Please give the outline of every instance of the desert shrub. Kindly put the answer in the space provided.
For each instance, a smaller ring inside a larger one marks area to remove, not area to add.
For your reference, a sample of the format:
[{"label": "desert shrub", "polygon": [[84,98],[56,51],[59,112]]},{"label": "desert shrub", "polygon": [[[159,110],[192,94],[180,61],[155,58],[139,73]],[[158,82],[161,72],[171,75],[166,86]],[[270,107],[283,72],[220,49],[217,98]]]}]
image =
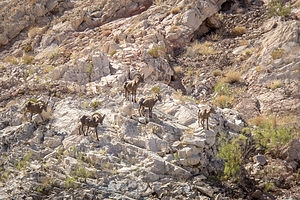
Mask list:
[{"label": "desert shrub", "polygon": [[281,48],[277,48],[279,49],[276,49],[271,52],[271,56],[273,60],[275,60],[283,57],[285,53],[285,50]]},{"label": "desert shrub", "polygon": [[239,36],[245,34],[246,32],[246,27],[242,26],[238,26],[234,28],[233,28],[231,32],[231,35],[235,36]]},{"label": "desert shrub", "polygon": [[217,69],[213,71],[213,76],[221,76],[222,75],[222,71],[218,69]]},{"label": "desert shrub", "polygon": [[160,88],[157,86],[153,86],[151,89],[154,94],[159,94],[160,92]]},{"label": "desert shrub", "polygon": [[185,54],[189,57],[194,57],[198,55],[209,55],[216,54],[219,52],[215,50],[212,43],[207,41],[203,43],[201,43],[197,41],[196,41],[192,43],[191,46],[188,47]]},{"label": "desert shrub", "polygon": [[180,8],[179,7],[175,7],[171,9],[171,13],[174,14],[176,14],[180,12]]},{"label": "desert shrub", "polygon": [[286,6],[282,3],[277,0],[272,0],[268,3],[267,7],[268,7],[267,15],[268,17],[277,16],[286,17],[290,15],[291,13],[291,6]]},{"label": "desert shrub", "polygon": [[17,170],[21,170],[26,167],[30,164],[30,159],[32,155],[31,151],[30,153],[26,154],[23,158],[19,160],[15,163],[15,167]]},{"label": "desert shrub", "polygon": [[173,25],[172,27],[171,25],[170,32],[175,31],[178,29],[179,29],[179,27],[175,25]]},{"label": "desert shrub", "polygon": [[101,105],[101,102],[99,101],[94,101],[90,103],[90,106],[95,109]]},{"label": "desert shrub", "polygon": [[116,49],[114,52],[113,50],[110,54],[110,56],[112,56],[118,52]]},{"label": "desert shrub", "polygon": [[279,153],[279,150],[286,144],[291,141],[294,137],[298,137],[296,129],[294,127],[290,127],[286,125],[278,125],[277,121],[278,120],[274,117],[271,116],[266,119],[260,123],[256,124],[259,126],[251,129],[253,133],[256,143],[258,147],[262,147],[266,152],[273,152],[274,154]]},{"label": "desert shrub", "polygon": [[221,96],[216,97],[214,103],[215,101],[215,104],[219,107],[224,108],[228,108],[232,107],[233,102],[234,98],[235,97],[225,95],[221,95]]},{"label": "desert shrub", "polygon": [[19,62],[17,58],[13,56],[9,56],[5,58],[4,61],[5,62],[11,63],[15,65],[19,64]]},{"label": "desert shrub", "polygon": [[260,115],[262,116],[257,116],[249,120],[249,122],[251,125],[258,126],[263,126],[268,123],[268,120],[266,116],[264,116]]},{"label": "desert shrub", "polygon": [[31,45],[29,44],[24,47],[24,52],[27,53],[33,51],[33,49]]},{"label": "desert shrub", "polygon": [[256,71],[259,72],[262,70],[262,66],[260,65],[256,67]]},{"label": "desert shrub", "polygon": [[154,0],[153,3],[153,4],[158,6],[162,4],[164,0]]},{"label": "desert shrub", "polygon": [[174,70],[176,74],[182,74],[183,72],[183,70],[181,66],[178,66],[174,67]]},{"label": "desert shrub", "polygon": [[224,178],[228,179],[232,179],[239,180],[241,176],[241,167],[243,160],[243,155],[242,146],[245,145],[247,137],[241,135],[237,138],[235,138],[230,141],[225,137],[221,137],[221,144],[219,148],[219,152],[217,155],[219,158],[224,159],[225,163],[224,174]]},{"label": "desert shrub", "polygon": [[86,73],[89,75],[91,75],[93,68],[93,64],[90,64],[87,69]]},{"label": "desert shrub", "polygon": [[44,65],[43,71],[44,73],[48,73],[54,70],[55,67],[52,65],[46,65],[45,67]]},{"label": "desert shrub", "polygon": [[163,56],[163,55],[165,52],[165,48],[162,46],[157,46],[159,47],[154,47],[149,50],[148,52],[152,57],[157,58]]},{"label": "desert shrub", "polygon": [[225,74],[225,77],[223,81],[226,83],[230,83],[230,84],[238,82],[240,82],[241,77],[241,73],[239,72],[233,71],[229,71],[229,72]]},{"label": "desert shrub", "polygon": [[34,58],[33,56],[27,55],[25,54],[22,58],[22,62],[25,64],[31,64],[33,62]]},{"label": "desert shrub", "polygon": [[105,30],[107,31],[103,32],[103,34],[106,38],[107,37],[113,32],[110,30]]},{"label": "desert shrub", "polygon": [[282,86],[282,82],[279,80],[275,80],[271,82],[269,87],[271,87],[269,88],[273,90]]},{"label": "desert shrub", "polygon": [[214,89],[216,94],[219,95],[227,95],[229,96],[231,94],[230,89],[230,85],[227,83],[222,82],[218,82],[215,86]]}]

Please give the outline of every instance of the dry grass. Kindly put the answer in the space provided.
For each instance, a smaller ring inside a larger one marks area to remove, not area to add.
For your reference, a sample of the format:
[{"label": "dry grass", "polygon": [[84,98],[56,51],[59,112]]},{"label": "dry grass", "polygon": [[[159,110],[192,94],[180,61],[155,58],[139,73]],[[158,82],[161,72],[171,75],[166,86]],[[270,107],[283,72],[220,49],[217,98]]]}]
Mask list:
[{"label": "dry grass", "polygon": [[271,87],[269,88],[273,90],[282,86],[282,82],[279,80],[276,80],[272,81],[269,87]]},{"label": "dry grass", "polygon": [[107,37],[113,32],[111,30],[107,30],[103,32],[103,36]]},{"label": "dry grass", "polygon": [[32,63],[34,59],[34,57],[29,55],[27,55],[25,54],[22,58],[22,62],[25,64],[32,64]]},{"label": "dry grass", "polygon": [[48,65],[44,67],[43,70],[44,73],[48,73],[54,70],[55,67],[52,65]]},{"label": "dry grass", "polygon": [[174,7],[173,9],[172,7],[171,13],[175,15],[176,14],[180,12],[180,8],[178,7]]},{"label": "dry grass", "polygon": [[259,115],[261,116],[257,116],[251,119],[249,119],[249,124],[257,126],[261,126],[265,125],[268,121],[267,117],[265,116]]},{"label": "dry grass", "polygon": [[277,48],[279,49],[276,49],[271,52],[271,56],[273,59],[273,60],[281,58],[285,55],[285,50],[281,48]]},{"label": "dry grass", "polygon": [[183,72],[183,70],[181,66],[178,66],[174,67],[174,70],[176,74],[182,74]]},{"label": "dry grass", "polygon": [[5,58],[4,61],[5,62],[11,63],[15,65],[19,64],[19,60],[14,56],[9,56]]},{"label": "dry grass", "polygon": [[225,74],[225,77],[223,81],[226,83],[230,83],[230,84],[238,82],[240,82],[241,78],[241,73],[239,72],[233,71],[229,71],[229,72]]},{"label": "dry grass", "polygon": [[244,39],[242,40],[239,41],[239,42],[241,46],[248,45],[248,41]]},{"label": "dry grass", "polygon": [[163,0],[154,0],[153,3],[153,4],[158,6],[162,4],[163,2]]},{"label": "dry grass", "polygon": [[219,41],[221,39],[221,35],[217,33],[213,33],[209,36],[212,41]]},{"label": "dry grass", "polygon": [[179,27],[175,25],[171,26],[171,27],[169,31],[172,32],[173,32],[179,29]]},{"label": "dry grass", "polygon": [[215,100],[215,104],[219,107],[224,108],[228,108],[232,107],[233,102],[234,98],[235,97],[224,95],[220,95],[222,96],[218,96]]},{"label": "dry grass", "polygon": [[191,46],[188,47],[186,52],[186,56],[193,57],[199,55],[209,55],[216,54],[219,52],[215,50],[212,43],[207,41],[203,43],[201,43],[197,41],[196,41],[192,43]]},{"label": "dry grass", "polygon": [[222,71],[219,69],[217,69],[213,71],[213,76],[222,76]]},{"label": "dry grass", "polygon": [[151,56],[155,58],[161,57],[165,54],[165,50],[166,51],[164,47],[160,46],[156,47],[154,47],[149,50],[148,52]]},{"label": "dry grass", "polygon": [[234,28],[233,28],[231,32],[231,35],[234,36],[238,36],[242,35],[246,33],[246,27],[242,26],[238,26]]},{"label": "dry grass", "polygon": [[259,72],[262,70],[262,66],[260,65],[256,67],[256,71]]},{"label": "dry grass", "polygon": [[33,38],[38,35],[40,35],[44,34],[48,27],[46,26],[44,27],[33,27],[29,29],[28,33],[28,37]]}]

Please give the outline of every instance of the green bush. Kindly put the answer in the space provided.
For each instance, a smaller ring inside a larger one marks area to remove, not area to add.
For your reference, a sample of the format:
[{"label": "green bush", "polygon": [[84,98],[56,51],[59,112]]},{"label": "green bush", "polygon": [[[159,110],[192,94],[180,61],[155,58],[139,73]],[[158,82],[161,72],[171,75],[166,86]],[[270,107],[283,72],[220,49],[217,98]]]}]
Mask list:
[{"label": "green bush", "polygon": [[230,85],[227,83],[222,82],[218,82],[215,86],[214,89],[216,94],[221,95],[229,95],[231,94],[230,89]]},{"label": "green bush", "polygon": [[283,125],[279,126],[276,126],[276,121],[271,122],[270,121],[266,123],[259,127],[255,128],[252,129],[256,142],[257,146],[260,147],[264,148],[266,152],[273,152],[276,154],[282,147],[293,139],[296,135],[296,130],[293,128],[288,127]]},{"label": "green bush", "polygon": [[160,92],[160,88],[157,86],[155,86],[151,88],[152,92],[155,94],[159,94]]},{"label": "green bush", "polygon": [[267,16],[271,17],[274,16],[279,16],[286,17],[290,15],[291,13],[291,6],[286,6],[282,4],[284,3],[282,3],[277,0],[272,0],[272,2],[271,0],[267,6],[268,7]]},{"label": "green bush", "polygon": [[221,140],[223,141],[219,149],[219,153],[216,155],[220,158],[225,160],[224,177],[226,179],[230,179],[239,180],[241,177],[241,167],[243,160],[243,155],[242,146],[245,145],[247,137],[241,135],[237,138],[233,139],[230,141],[225,137],[224,136]]}]

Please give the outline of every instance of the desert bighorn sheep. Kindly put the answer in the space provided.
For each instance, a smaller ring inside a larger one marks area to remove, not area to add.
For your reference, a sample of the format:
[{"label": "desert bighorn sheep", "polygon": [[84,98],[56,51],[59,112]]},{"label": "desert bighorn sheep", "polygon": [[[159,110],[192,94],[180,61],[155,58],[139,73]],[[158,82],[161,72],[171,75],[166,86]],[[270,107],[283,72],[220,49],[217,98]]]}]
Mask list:
[{"label": "desert bighorn sheep", "polygon": [[152,110],[155,104],[159,99],[160,103],[162,101],[161,96],[160,94],[156,94],[155,97],[153,97],[141,98],[138,103],[139,103],[139,114],[141,117],[141,111],[144,112],[144,108],[147,107],[149,108],[149,117],[152,118]]},{"label": "desert bighorn sheep", "polygon": [[[89,127],[93,127],[95,128],[97,140],[99,141],[97,130],[97,127],[100,122],[101,126],[103,123],[103,121],[106,115],[102,115],[98,113],[95,113],[91,116],[84,115],[80,118],[81,126],[79,128],[79,133],[80,135],[82,131],[83,135],[85,135],[87,136],[88,134]],[[84,132],[83,127],[86,126],[87,126],[86,134]]]},{"label": "desert bighorn sheep", "polygon": [[215,115],[216,112],[214,107],[210,105],[211,106],[206,106],[199,109],[198,114],[198,124],[200,128],[200,122],[203,128],[205,128],[204,126],[205,118],[207,122],[207,124],[206,122],[207,126],[207,130],[209,130],[208,121],[208,119],[211,113],[214,113]]},{"label": "desert bighorn sheep", "polygon": [[43,110],[46,111],[49,100],[49,98],[46,104],[44,101],[40,100],[35,101],[31,99],[25,104],[25,110],[24,115],[25,117],[27,112],[31,113],[30,120],[31,122],[33,114],[39,114],[41,116],[42,120],[44,120],[41,114]]},{"label": "desert bighorn sheep", "polygon": [[132,101],[136,103],[136,92],[139,84],[144,81],[144,74],[135,74],[133,80],[129,80],[125,82],[123,86],[125,91],[125,98],[129,97],[128,98],[129,101],[130,99],[129,95],[131,94],[132,100]]}]

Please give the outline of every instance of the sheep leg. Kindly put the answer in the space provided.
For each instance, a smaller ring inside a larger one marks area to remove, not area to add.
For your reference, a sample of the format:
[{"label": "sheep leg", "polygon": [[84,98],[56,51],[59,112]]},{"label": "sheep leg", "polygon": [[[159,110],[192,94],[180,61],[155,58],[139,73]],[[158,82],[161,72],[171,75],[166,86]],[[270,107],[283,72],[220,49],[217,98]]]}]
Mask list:
[{"label": "sheep leg", "polygon": [[89,126],[87,126],[86,136],[88,136],[88,134]]},{"label": "sheep leg", "polygon": [[204,118],[202,118],[201,121],[201,125],[203,128],[204,130]]},{"label": "sheep leg", "polygon": [[98,141],[99,141],[97,129],[97,127],[96,125],[95,129],[97,140]]},{"label": "sheep leg", "polygon": [[136,100],[136,91],[134,91],[134,103],[138,102]]},{"label": "sheep leg", "polygon": [[30,121],[32,121],[32,119],[33,113],[29,113],[31,114],[30,117]]},{"label": "sheep leg", "polygon": [[42,120],[43,122],[44,120],[41,114],[39,114]]},{"label": "sheep leg", "polygon": [[208,123],[208,117],[206,118],[207,122],[207,130],[209,130]]},{"label": "sheep leg", "polygon": [[141,112],[142,106],[140,106],[138,112],[139,110],[139,114],[141,117]]},{"label": "sheep leg", "polygon": [[152,109],[153,108],[149,107],[149,117],[152,118]]}]

